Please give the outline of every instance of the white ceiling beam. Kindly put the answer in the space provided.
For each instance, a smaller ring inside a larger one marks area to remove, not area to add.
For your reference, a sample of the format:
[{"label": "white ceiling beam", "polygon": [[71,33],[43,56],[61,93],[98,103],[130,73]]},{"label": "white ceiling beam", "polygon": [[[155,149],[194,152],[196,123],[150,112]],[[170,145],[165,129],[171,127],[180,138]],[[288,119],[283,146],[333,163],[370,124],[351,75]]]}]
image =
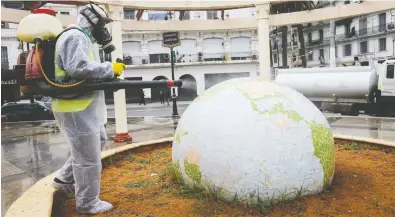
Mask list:
[{"label": "white ceiling beam", "polygon": [[[333,19],[341,19],[384,11],[388,10],[395,9],[395,1],[381,1],[379,2],[368,0],[360,4],[351,4],[305,11],[270,15],[270,26],[279,26],[322,21]],[[245,18],[221,20],[182,20],[184,21],[172,20],[163,21],[159,20],[149,21],[125,20],[122,21],[122,29],[125,31],[206,31],[221,30],[244,29],[252,29],[257,28],[257,21],[255,17]],[[21,19],[29,14],[31,12],[5,8],[1,7],[1,22],[19,23]],[[64,27],[65,27],[76,22],[76,17],[67,15],[57,15]]]}]

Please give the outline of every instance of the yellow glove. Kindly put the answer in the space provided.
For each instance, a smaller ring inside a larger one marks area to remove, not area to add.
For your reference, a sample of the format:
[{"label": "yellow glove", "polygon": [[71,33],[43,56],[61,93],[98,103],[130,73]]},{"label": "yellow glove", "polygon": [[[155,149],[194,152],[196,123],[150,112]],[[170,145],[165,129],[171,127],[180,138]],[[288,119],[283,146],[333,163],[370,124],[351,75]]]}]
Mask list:
[{"label": "yellow glove", "polygon": [[114,74],[114,76],[118,77],[118,75],[119,77],[126,68],[126,65],[124,63],[114,62],[112,63]]}]

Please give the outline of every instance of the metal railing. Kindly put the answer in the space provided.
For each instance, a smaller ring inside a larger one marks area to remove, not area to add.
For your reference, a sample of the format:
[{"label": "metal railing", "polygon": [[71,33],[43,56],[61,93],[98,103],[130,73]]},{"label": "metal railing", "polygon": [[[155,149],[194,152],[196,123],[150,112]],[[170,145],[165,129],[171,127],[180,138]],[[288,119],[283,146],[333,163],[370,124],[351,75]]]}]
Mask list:
[{"label": "metal railing", "polygon": [[330,42],[330,37],[326,37],[316,40],[307,41],[306,44],[306,46],[311,46],[322,45],[326,44]]},{"label": "metal railing", "polygon": [[9,69],[9,64],[8,60],[3,60],[2,58],[1,63],[1,69]]},{"label": "metal railing", "polygon": [[336,34],[336,40],[342,40],[351,38],[355,37],[359,37],[371,35],[375,34],[388,32],[391,31],[395,31],[395,22],[391,22],[393,23],[388,23],[381,25],[374,26],[357,30],[352,30],[348,33],[338,34]]},{"label": "metal railing", "polygon": [[[247,60],[258,60],[258,55],[252,52],[234,52],[230,53],[209,53],[187,54],[177,54],[175,57],[175,63],[190,63],[203,62],[224,61]],[[153,58],[149,56],[124,56],[124,61],[126,65],[142,65],[151,64],[166,63],[170,63],[170,54],[167,58]]]}]

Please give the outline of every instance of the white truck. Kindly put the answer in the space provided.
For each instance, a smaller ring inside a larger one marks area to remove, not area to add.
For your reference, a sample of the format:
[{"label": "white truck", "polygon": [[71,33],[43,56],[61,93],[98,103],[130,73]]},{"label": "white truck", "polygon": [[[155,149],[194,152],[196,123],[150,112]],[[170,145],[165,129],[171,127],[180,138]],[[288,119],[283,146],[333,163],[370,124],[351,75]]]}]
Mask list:
[{"label": "white truck", "polygon": [[379,116],[391,116],[395,115],[395,58],[392,58],[374,66],[331,67],[325,68],[305,68],[277,69],[275,72],[275,82],[279,84],[288,86],[298,91],[308,98],[321,110],[328,110],[335,113],[340,113],[344,115],[351,115],[355,116],[362,113]]}]

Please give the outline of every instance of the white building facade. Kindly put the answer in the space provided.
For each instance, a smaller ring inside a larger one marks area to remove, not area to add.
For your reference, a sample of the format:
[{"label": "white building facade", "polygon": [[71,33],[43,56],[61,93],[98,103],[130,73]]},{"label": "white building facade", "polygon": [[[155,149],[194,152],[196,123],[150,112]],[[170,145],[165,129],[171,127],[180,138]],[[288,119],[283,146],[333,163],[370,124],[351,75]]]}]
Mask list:
[{"label": "white building facade", "polygon": [[[181,100],[191,100],[208,88],[217,83],[232,78],[259,75],[258,50],[258,34],[256,29],[244,29],[236,31],[218,31],[180,32],[181,45],[175,48],[176,57],[175,64],[175,79],[183,79],[185,84],[191,86],[179,94]],[[361,63],[394,55],[395,37],[395,9],[378,14],[372,14],[362,17],[353,18],[336,26],[336,62],[338,66],[354,64],[354,57],[358,56]],[[155,80],[167,78],[171,79],[170,58],[170,49],[162,46],[162,32],[148,31],[150,32],[123,32],[123,46],[124,60],[128,67],[124,73],[125,79],[140,80]],[[304,29],[305,47],[308,67],[320,67],[329,66],[329,41],[330,37],[329,22],[322,22],[310,25]],[[12,68],[16,63],[21,48],[16,37],[16,25],[2,23],[2,68]],[[220,11],[186,11],[181,19],[186,20],[227,19],[256,16],[256,8],[241,9]],[[298,52],[299,46],[296,28],[289,27],[287,36],[288,46],[287,56],[288,60],[288,66],[295,67],[300,66],[300,56]],[[277,34],[271,34],[273,67],[282,67],[282,51],[281,32],[277,30]],[[140,18],[141,22],[145,20],[169,20],[180,19],[180,12],[156,11],[144,11]],[[78,7],[65,5],[47,4],[46,6],[54,9],[61,14],[77,15]],[[124,19],[137,19],[139,11],[135,10],[124,9]],[[151,96],[155,102],[158,90],[152,90]],[[132,93],[127,91],[127,97],[137,97]],[[293,34],[295,40],[291,44]],[[102,55],[103,61],[107,58]]]}]

